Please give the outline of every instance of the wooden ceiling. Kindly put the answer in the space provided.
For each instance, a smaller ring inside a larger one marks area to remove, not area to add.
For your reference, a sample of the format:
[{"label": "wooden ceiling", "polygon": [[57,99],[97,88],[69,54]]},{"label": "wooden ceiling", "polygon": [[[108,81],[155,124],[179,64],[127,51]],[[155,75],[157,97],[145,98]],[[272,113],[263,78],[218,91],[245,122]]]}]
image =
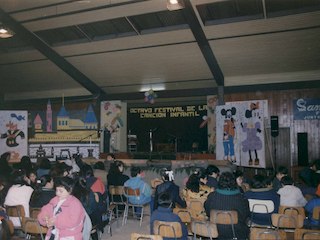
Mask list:
[{"label": "wooden ceiling", "polygon": [[68,97],[100,97],[109,100],[128,100],[143,101],[142,87],[156,89],[160,87],[166,89],[158,92],[159,100],[177,97],[204,97],[209,94],[216,94],[218,86],[224,87],[224,93],[242,91],[262,91],[266,90],[314,87],[320,88],[320,0],[303,1],[299,0],[286,1],[278,0],[231,0],[227,1],[209,0],[183,0],[184,9],[169,12],[166,0],[45,0],[0,0],[0,22],[16,33],[12,38],[0,39],[0,95],[4,101],[29,100]]}]

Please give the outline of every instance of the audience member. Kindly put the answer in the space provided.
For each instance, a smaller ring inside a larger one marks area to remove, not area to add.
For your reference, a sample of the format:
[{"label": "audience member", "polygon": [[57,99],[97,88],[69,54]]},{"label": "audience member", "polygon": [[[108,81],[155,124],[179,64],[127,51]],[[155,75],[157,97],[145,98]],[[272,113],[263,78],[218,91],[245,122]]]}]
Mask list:
[{"label": "audience member", "polygon": [[91,189],[93,192],[97,192],[101,194],[101,195],[105,195],[106,193],[105,185],[104,185],[103,181],[99,178],[94,177],[93,169],[90,165],[86,164],[85,164],[81,167],[80,172],[80,177],[84,178],[86,182],[87,181],[90,179],[91,183]]},{"label": "audience member", "polygon": [[107,173],[105,169],[104,164],[102,161],[100,161],[96,162],[93,166],[94,174],[95,177],[100,178],[105,186],[107,186]]},{"label": "audience member", "polygon": [[36,189],[38,184],[37,182],[37,178],[36,171],[33,169],[30,170],[26,172],[27,176],[26,180],[29,185],[34,189]]},{"label": "audience member", "polygon": [[[229,211],[232,210],[236,210],[238,214],[238,223],[234,225],[235,232],[237,239],[247,239],[249,234],[249,229],[247,224],[247,220],[250,214],[248,201],[240,192],[236,183],[235,177],[232,173],[228,172],[221,173],[218,183],[218,188],[214,192],[210,193],[207,199],[204,204],[207,216],[210,218],[210,213],[212,209]],[[227,225],[217,224],[218,232],[218,239],[232,239],[233,235],[231,225]]]},{"label": "audience member", "polygon": [[274,204],[274,211],[270,213],[253,213],[253,216],[252,221],[257,224],[266,225],[270,225],[271,223],[271,217],[272,213],[277,213],[278,211],[279,206],[280,202],[280,198],[273,188],[269,187],[267,187],[266,177],[261,175],[255,175],[252,180],[251,185],[251,189],[248,191],[244,193],[245,197],[248,199],[267,200],[271,200]]},{"label": "audience member", "polygon": [[74,187],[74,182],[71,178],[67,177],[60,177],[55,179],[56,195],[49,203],[41,208],[41,211],[38,216],[38,220],[41,225],[48,227],[46,239],[67,239],[82,240],[82,233],[83,225],[85,217],[85,211],[80,201],[75,197],[71,195]]},{"label": "audience member", "polygon": [[49,159],[45,157],[41,158],[38,159],[39,164],[38,164],[39,166],[37,170],[37,175],[40,179],[41,176],[49,174],[51,168],[51,164]]},{"label": "audience member", "polygon": [[25,155],[25,156],[22,157],[19,164],[18,165],[19,169],[25,170],[26,173],[27,171],[27,173],[33,170],[34,168],[32,163],[30,157]]},{"label": "audience member", "polygon": [[317,187],[320,182],[320,159],[317,159],[310,164],[312,165],[308,168],[304,168],[299,174],[299,176],[301,179],[307,186],[312,188],[311,193],[313,193],[314,194]]},{"label": "audience member", "polygon": [[249,185],[248,187],[246,183],[244,183],[244,181],[243,172],[239,170],[237,170],[234,172],[234,176],[236,180],[236,182],[240,192],[243,193],[249,190]]},{"label": "audience member", "polygon": [[49,203],[49,201],[57,194],[55,194],[53,178],[50,175],[46,174],[48,175],[44,175],[39,178],[39,188],[34,191],[31,197],[30,206],[30,207],[39,208]]},{"label": "audience member", "polygon": [[316,219],[313,218],[313,211],[315,207],[319,207],[320,205],[320,200],[319,196],[308,201],[306,205],[305,204],[305,209],[307,213],[308,218],[307,219],[307,226],[314,227],[319,227],[320,225],[320,221]]},{"label": "audience member", "polygon": [[9,162],[11,155],[11,153],[10,152],[6,152],[2,154],[0,158],[0,176],[3,176],[7,178],[8,180],[11,174],[12,170],[13,169],[9,166]]},{"label": "audience member", "polygon": [[105,170],[108,172],[112,163],[115,161],[115,155],[112,153],[108,153],[105,161],[104,162]]},{"label": "audience member", "polygon": [[281,181],[282,177],[287,176],[288,174],[288,169],[284,166],[279,166],[277,170],[274,178],[272,184],[273,189],[276,191],[278,191],[282,186]]},{"label": "audience member", "polygon": [[208,165],[207,169],[206,167],[207,179],[207,185],[212,188],[216,189],[218,185],[218,179],[220,172],[219,168],[214,165]]},{"label": "audience member", "polygon": [[180,207],[184,208],[186,207],[186,203],[185,201],[181,199],[180,194],[179,186],[177,186],[174,182],[174,178],[173,171],[165,168],[161,170],[161,177],[163,181],[163,183],[162,183],[156,187],[155,191],[153,209],[154,210],[158,208],[158,199],[160,195],[161,194],[165,192],[169,194],[172,201],[172,208],[174,208],[177,203]]},{"label": "audience member", "polygon": [[115,160],[110,166],[110,167],[107,178],[107,185],[110,186],[123,186],[124,184],[129,178],[127,175],[123,174],[124,170],[124,163],[121,161]]},{"label": "audience member", "polygon": [[277,192],[280,196],[280,205],[285,206],[296,207],[305,206],[307,202],[303,195],[301,191],[298,187],[294,186],[294,183],[292,178],[288,176],[285,176],[281,178],[281,182],[282,186]]},{"label": "audience member", "polygon": [[[158,201],[156,205],[158,206],[156,210],[152,213],[150,220],[150,233],[154,235],[154,231],[153,224],[154,226],[154,221],[159,220],[157,221],[173,222],[177,222],[181,224],[182,232],[182,237],[176,239],[183,240],[187,240],[188,238],[188,232],[185,224],[182,223],[180,217],[174,213],[172,212],[173,203],[172,199],[169,193],[165,191],[165,192],[160,193],[157,199]],[[172,240],[176,238],[174,238],[162,238],[165,240]]]},{"label": "audience member", "polygon": [[[27,217],[29,217],[29,204],[31,196],[33,192],[33,188],[28,185],[26,181],[26,174],[24,170],[18,170],[14,171],[12,177],[12,182],[13,184],[9,189],[6,196],[4,204],[8,206],[22,205],[24,208],[26,218]],[[16,226],[20,226],[20,222],[18,218],[16,217],[12,217],[11,219],[15,227]]]}]

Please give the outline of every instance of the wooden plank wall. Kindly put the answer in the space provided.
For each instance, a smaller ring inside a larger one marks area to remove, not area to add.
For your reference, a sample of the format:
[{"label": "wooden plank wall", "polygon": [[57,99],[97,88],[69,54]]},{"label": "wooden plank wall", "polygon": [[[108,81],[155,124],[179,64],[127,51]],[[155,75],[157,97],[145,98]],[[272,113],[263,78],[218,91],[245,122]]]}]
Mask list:
[{"label": "wooden plank wall", "polygon": [[[269,116],[276,115],[279,117],[279,128],[290,128],[290,139],[281,139],[281,141],[276,141],[278,145],[276,149],[282,149],[281,145],[282,141],[290,141],[291,162],[291,166],[297,166],[298,162],[297,133],[302,132],[308,132],[308,146],[309,162],[320,158],[320,149],[319,145],[320,137],[320,120],[293,120],[293,100],[300,98],[316,98],[314,99],[320,98],[319,89],[300,89],[298,90],[285,90],[273,91],[259,92],[261,91],[253,92],[241,93],[225,94],[224,98],[225,102],[236,101],[259,100],[268,100],[268,104]],[[287,159],[288,156],[283,155],[287,151],[277,153],[277,158]],[[270,122],[266,124],[269,126]]]}]

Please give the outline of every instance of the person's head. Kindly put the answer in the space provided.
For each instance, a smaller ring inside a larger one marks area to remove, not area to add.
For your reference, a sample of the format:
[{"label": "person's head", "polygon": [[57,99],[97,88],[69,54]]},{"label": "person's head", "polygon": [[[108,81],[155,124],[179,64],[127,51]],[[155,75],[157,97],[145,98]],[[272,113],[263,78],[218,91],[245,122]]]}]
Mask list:
[{"label": "person's head", "polygon": [[6,152],[2,154],[0,158],[0,166],[7,166],[11,156],[11,153],[10,152]]},{"label": "person's head", "polygon": [[23,156],[20,161],[20,168],[22,169],[29,170],[33,168],[30,157],[28,156]]},{"label": "person's head", "polygon": [[27,172],[27,176],[30,181],[31,184],[35,184],[37,180],[37,175],[35,170],[31,170]]},{"label": "person's head", "polygon": [[108,161],[112,161],[115,160],[115,155],[111,153],[108,153],[107,155],[107,159]]},{"label": "person's head", "polygon": [[208,177],[206,173],[206,171],[200,171],[199,173],[199,177],[200,183],[206,185],[208,180],[207,177]]},{"label": "person's head", "polygon": [[81,167],[80,172],[80,176],[84,178],[85,179],[91,177],[95,176],[94,175],[93,169],[89,164],[85,164]]},{"label": "person's head", "polygon": [[293,185],[294,183],[293,179],[292,178],[288,176],[284,176],[283,178],[282,176],[281,183],[283,186],[288,185]]},{"label": "person's head", "polygon": [[56,196],[58,196],[60,200],[66,199],[69,195],[70,196],[73,190],[74,184],[74,180],[69,177],[57,177],[54,182],[56,190]]},{"label": "person's head", "polygon": [[276,177],[280,182],[282,178],[283,177],[288,175],[288,169],[284,166],[279,166],[276,172]]},{"label": "person's head", "polygon": [[165,191],[166,192],[161,193],[158,198],[158,205],[165,208],[171,208],[173,204],[172,201],[171,197],[169,193]]},{"label": "person's head", "polygon": [[266,188],[267,186],[266,182],[267,178],[264,176],[259,174],[254,176],[251,182],[251,188],[256,189]]},{"label": "person's head", "polygon": [[219,176],[220,172],[219,168],[214,165],[208,165],[206,169],[207,175],[212,177],[217,178]]},{"label": "person's head", "polygon": [[218,182],[218,189],[229,190],[234,190],[238,188],[238,186],[237,186],[234,174],[230,172],[223,172],[220,176]]},{"label": "person's head", "polygon": [[173,172],[171,169],[163,168],[160,172],[162,180],[165,181],[174,181],[174,177]]},{"label": "person's head", "polygon": [[318,159],[312,162],[312,169],[315,171],[319,171],[320,169],[320,159]]},{"label": "person's head", "polygon": [[49,159],[45,157],[44,157],[40,159],[39,168],[42,169],[51,169],[51,164]]},{"label": "person's head", "polygon": [[72,169],[72,166],[70,166],[64,162],[61,162],[60,161],[59,166],[61,169],[63,173],[62,176],[69,176]]},{"label": "person's head", "polygon": [[50,175],[46,174],[47,175],[44,175],[39,178],[39,182],[40,186],[44,188],[53,189],[54,185],[53,179]]},{"label": "person's head", "polygon": [[131,166],[130,174],[131,172],[131,177],[134,177],[141,176],[142,171],[140,167],[134,166],[132,168]]},{"label": "person's head", "polygon": [[10,181],[14,184],[27,185],[27,178],[25,170],[19,169],[20,170],[16,170],[12,173],[11,177],[12,181]]},{"label": "person's head", "polygon": [[199,175],[198,173],[194,173],[190,175],[187,182],[186,183],[186,188],[192,191],[193,192],[199,192],[200,188],[200,180]]},{"label": "person's head", "polygon": [[237,170],[234,172],[234,176],[236,180],[237,185],[240,187],[242,186],[243,182],[243,172],[239,170]]}]

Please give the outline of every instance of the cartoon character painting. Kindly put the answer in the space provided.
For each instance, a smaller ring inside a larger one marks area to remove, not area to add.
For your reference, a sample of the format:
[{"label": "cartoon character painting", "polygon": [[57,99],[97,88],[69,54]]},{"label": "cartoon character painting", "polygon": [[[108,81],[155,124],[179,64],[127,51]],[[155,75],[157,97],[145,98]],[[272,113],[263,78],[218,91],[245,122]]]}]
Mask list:
[{"label": "cartoon character painting", "polygon": [[[248,166],[249,165],[259,165],[259,160],[258,151],[262,149],[263,147],[262,141],[260,136],[257,135],[262,133],[261,128],[261,127],[259,111],[259,102],[254,103],[253,101],[250,105],[250,108],[246,110],[245,115],[246,120],[247,118],[247,122],[243,123],[241,122],[242,131],[247,134],[246,135],[246,139],[242,142],[242,151],[244,152],[248,152],[249,156]],[[253,160],[252,152],[254,152],[254,158]]]},{"label": "cartoon character painting", "polygon": [[6,133],[1,134],[0,138],[2,139],[6,139],[6,145],[9,147],[15,147],[19,145],[18,141],[17,140],[19,136],[22,140],[23,138],[24,140],[25,136],[24,132],[19,129],[18,130],[18,125],[13,123],[14,122],[9,121],[6,125],[6,126],[8,129]]},{"label": "cartoon character painting", "polygon": [[237,108],[233,107],[229,109],[222,108],[224,109],[221,109],[221,114],[225,117],[224,121],[223,130],[223,138],[224,156],[224,160],[228,160],[232,162],[236,162],[234,147],[234,140],[236,131],[235,130],[235,120],[233,117],[236,113],[236,109]]}]

